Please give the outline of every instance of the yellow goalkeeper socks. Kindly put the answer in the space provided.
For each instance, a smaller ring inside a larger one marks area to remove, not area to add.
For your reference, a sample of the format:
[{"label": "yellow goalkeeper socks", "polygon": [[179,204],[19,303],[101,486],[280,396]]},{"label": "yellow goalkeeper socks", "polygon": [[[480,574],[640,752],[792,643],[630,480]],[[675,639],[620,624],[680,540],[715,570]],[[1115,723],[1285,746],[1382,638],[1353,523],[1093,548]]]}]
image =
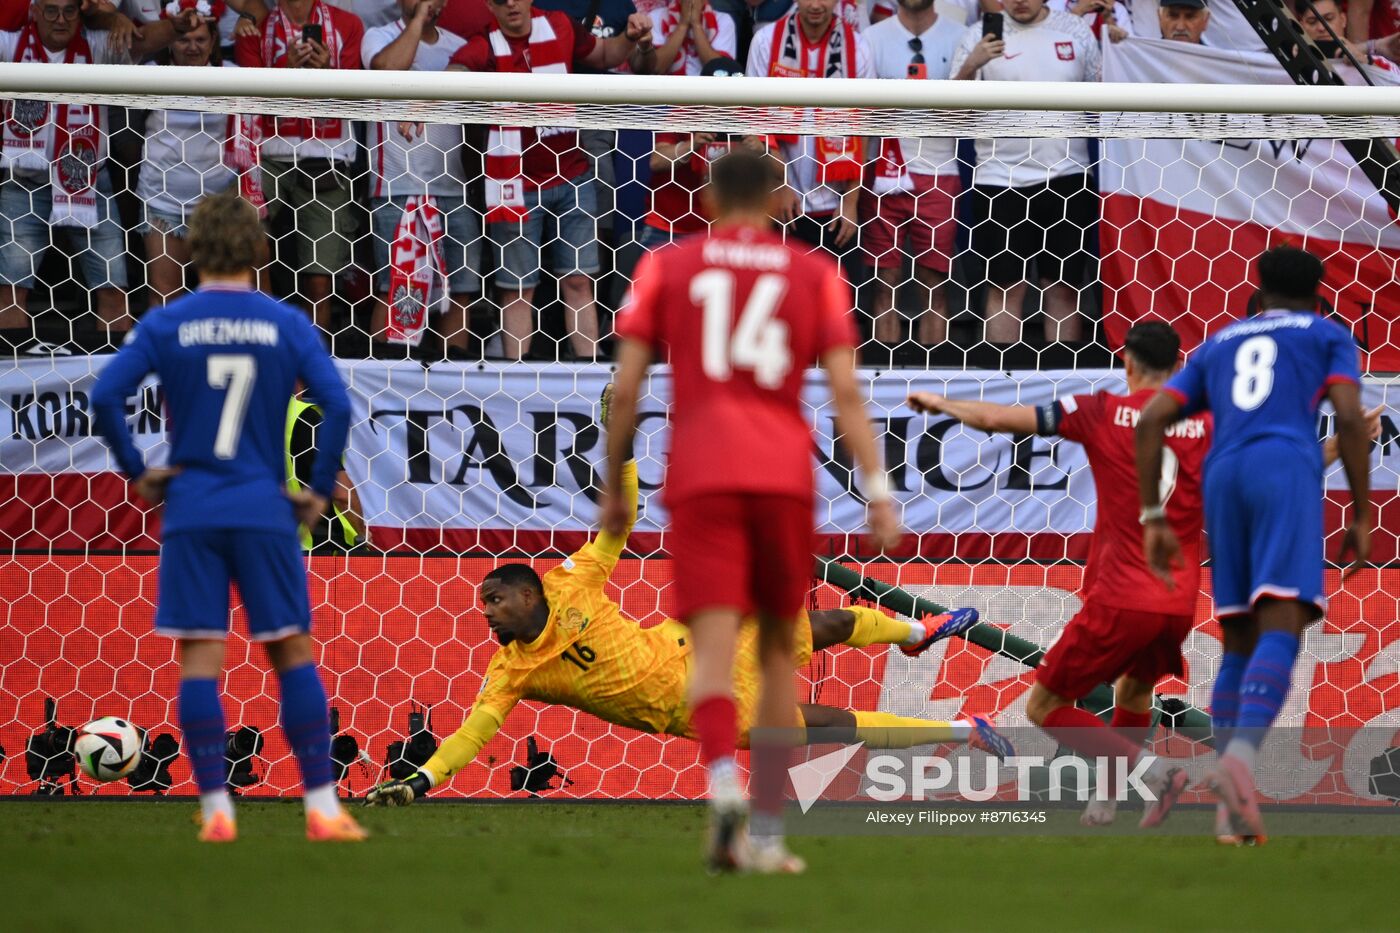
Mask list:
[{"label": "yellow goalkeeper socks", "polygon": [[905,717],[883,712],[852,711],[856,721],[855,736],[869,747],[891,749],[909,748],[922,745],[949,742],[966,742],[971,735],[973,727],[971,723],[962,721],[945,722]]},{"label": "yellow goalkeeper socks", "polygon": [[892,617],[876,609],[852,605],[843,608],[852,613],[855,618],[851,636],[845,641],[846,645],[854,647],[865,647],[874,644],[910,644],[914,626],[909,623]]}]

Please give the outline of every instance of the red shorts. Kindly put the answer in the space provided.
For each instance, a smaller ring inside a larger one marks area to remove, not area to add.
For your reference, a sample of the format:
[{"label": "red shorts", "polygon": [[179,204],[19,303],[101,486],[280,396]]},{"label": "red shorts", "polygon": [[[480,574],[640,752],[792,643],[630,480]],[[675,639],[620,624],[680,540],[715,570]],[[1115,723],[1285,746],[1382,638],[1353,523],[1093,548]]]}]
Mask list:
[{"label": "red shorts", "polygon": [[794,618],[802,609],[811,586],[814,547],[813,500],[795,496],[735,493],[697,495],[672,504],[669,549],[672,554],[677,597],[677,618],[686,621],[698,610],[731,606],[745,615],[761,613],[782,618]]},{"label": "red shorts", "polygon": [[956,229],[955,199],[962,187],[958,175],[927,175],[910,173],[915,190],[911,192],[894,192],[878,197],[866,194],[860,213],[865,222],[861,232],[862,246],[871,257],[876,268],[893,268],[901,265],[906,254],[911,256],[918,266],[946,273],[950,267]]},{"label": "red shorts", "polygon": [[1186,671],[1180,647],[1192,628],[1192,617],[1098,606],[1087,602],[1070,622],[1042,660],[1036,675],[1037,682],[1055,694],[1069,699],[1080,699],[1100,684],[1114,682],[1120,675],[1127,674],[1142,682],[1153,683],[1165,676],[1182,674]]}]

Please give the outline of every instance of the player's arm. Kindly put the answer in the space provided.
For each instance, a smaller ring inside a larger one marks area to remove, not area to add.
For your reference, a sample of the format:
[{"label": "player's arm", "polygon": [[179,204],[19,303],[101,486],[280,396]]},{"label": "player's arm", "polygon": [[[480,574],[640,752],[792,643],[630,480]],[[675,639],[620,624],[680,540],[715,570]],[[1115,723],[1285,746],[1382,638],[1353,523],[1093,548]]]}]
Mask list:
[{"label": "player's arm", "polygon": [[838,346],[828,350],[820,357],[820,364],[826,372],[835,414],[835,425],[840,438],[858,468],[863,481],[862,492],[867,501],[867,523],[876,544],[883,549],[894,547],[899,541],[900,533],[890,496],[888,480],[883,468],[856,374],[854,347]]},{"label": "player's arm", "polygon": [[437,751],[423,766],[408,777],[380,783],[366,794],[365,803],[369,806],[407,806],[441,784],[474,759],[481,749],[498,731],[503,720],[494,710],[482,708],[478,703],[455,733],[444,741]]},{"label": "player's arm", "polygon": [[131,337],[110,360],[99,375],[90,395],[97,429],[113,453],[121,469],[134,484],[138,495],[154,506],[164,500],[165,487],[171,477],[179,472],[178,467],[147,468],[140,452],[135,445],[126,422],[126,399],[135,393],[140,383],[154,368],[154,355],[148,341],[147,330],[138,326]]},{"label": "player's arm", "polygon": [[[653,357],[650,345],[628,337],[620,342],[613,393],[608,420],[602,525],[604,534],[621,537],[624,542],[636,515],[637,484],[635,463],[631,458],[637,423],[637,409],[642,381]],[[632,484],[629,503],[627,490],[624,485],[624,473],[631,464]]]},{"label": "player's arm", "polygon": [[1339,563],[1351,555],[1352,561],[1345,574],[1349,576],[1365,564],[1369,557],[1372,516],[1370,498],[1370,439],[1366,415],[1360,401],[1360,387],[1356,382],[1338,381],[1328,385],[1327,395],[1335,410],[1337,447],[1352,496],[1353,508],[1338,557]]},{"label": "player's arm", "polygon": [[[1369,441],[1374,442],[1380,437],[1382,429],[1380,417],[1385,405],[1379,405],[1365,413],[1367,437]],[[1340,455],[1338,435],[1334,434],[1326,439],[1323,444],[1323,451],[1324,467],[1329,467],[1339,459]]]},{"label": "player's arm", "polygon": [[351,414],[350,404],[344,383],[319,337],[309,322],[302,318],[301,333],[302,349],[298,375],[308,388],[310,397],[321,408],[322,420],[317,433],[317,448],[310,481],[310,490],[303,490],[295,496],[299,522],[309,525],[323,514],[328,503],[334,499],[348,434]]},{"label": "player's arm", "polygon": [[916,412],[930,414],[944,414],[972,428],[991,433],[1006,433],[1026,435],[1037,434],[1037,408],[1030,406],[1011,406],[979,401],[962,401],[949,399],[929,392],[915,392],[908,397],[907,404]]},{"label": "player's arm", "polygon": [[1140,521],[1143,527],[1145,556],[1148,566],[1170,589],[1174,584],[1171,569],[1180,559],[1180,545],[1165,518],[1165,508],[1161,500],[1162,459],[1166,429],[1182,417],[1183,403],[1181,395],[1169,389],[1158,392],[1142,410],[1135,433],[1136,461],[1141,508]]}]

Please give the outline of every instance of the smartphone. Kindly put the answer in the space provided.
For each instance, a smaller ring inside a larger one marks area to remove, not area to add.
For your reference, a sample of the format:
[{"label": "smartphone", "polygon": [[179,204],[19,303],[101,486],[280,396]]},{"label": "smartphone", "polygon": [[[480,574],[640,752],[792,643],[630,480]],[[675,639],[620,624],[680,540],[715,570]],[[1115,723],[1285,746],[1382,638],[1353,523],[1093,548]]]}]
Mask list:
[{"label": "smartphone", "polygon": [[984,12],[982,23],[984,36],[992,36],[999,40],[1004,38],[1004,16],[1002,12]]},{"label": "smartphone", "polygon": [[323,25],[312,23],[303,26],[301,36],[302,42],[315,42],[319,44],[324,44],[324,32]]},{"label": "smartphone", "polygon": [[1341,54],[1341,44],[1337,40],[1325,39],[1314,42],[1324,58],[1338,58]]}]

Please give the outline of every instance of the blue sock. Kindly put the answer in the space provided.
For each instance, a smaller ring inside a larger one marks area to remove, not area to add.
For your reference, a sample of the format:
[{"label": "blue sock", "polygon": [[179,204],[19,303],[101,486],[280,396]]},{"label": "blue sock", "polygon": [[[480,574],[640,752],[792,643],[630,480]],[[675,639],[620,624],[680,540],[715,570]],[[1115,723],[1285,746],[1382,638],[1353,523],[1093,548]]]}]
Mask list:
[{"label": "blue sock", "polygon": [[1268,631],[1261,634],[1244,674],[1240,691],[1240,703],[1236,736],[1258,748],[1286,699],[1291,683],[1291,675],[1299,649],[1299,638],[1292,633],[1281,631]]},{"label": "blue sock", "polygon": [[299,765],[305,791],[334,784],[334,775],[330,752],[331,739],[329,725],[328,701],[315,664],[309,663],[283,672],[279,676],[281,691],[281,724]]},{"label": "blue sock", "polygon": [[199,679],[183,679],[180,684],[178,710],[184,747],[191,760],[196,781],[202,794],[226,789],[225,752],[226,727],[216,679]]},{"label": "blue sock", "polygon": [[1222,656],[1218,672],[1212,690],[1210,711],[1217,752],[1222,754],[1236,726],[1239,712],[1241,683],[1250,655],[1234,652],[1226,652]]}]

